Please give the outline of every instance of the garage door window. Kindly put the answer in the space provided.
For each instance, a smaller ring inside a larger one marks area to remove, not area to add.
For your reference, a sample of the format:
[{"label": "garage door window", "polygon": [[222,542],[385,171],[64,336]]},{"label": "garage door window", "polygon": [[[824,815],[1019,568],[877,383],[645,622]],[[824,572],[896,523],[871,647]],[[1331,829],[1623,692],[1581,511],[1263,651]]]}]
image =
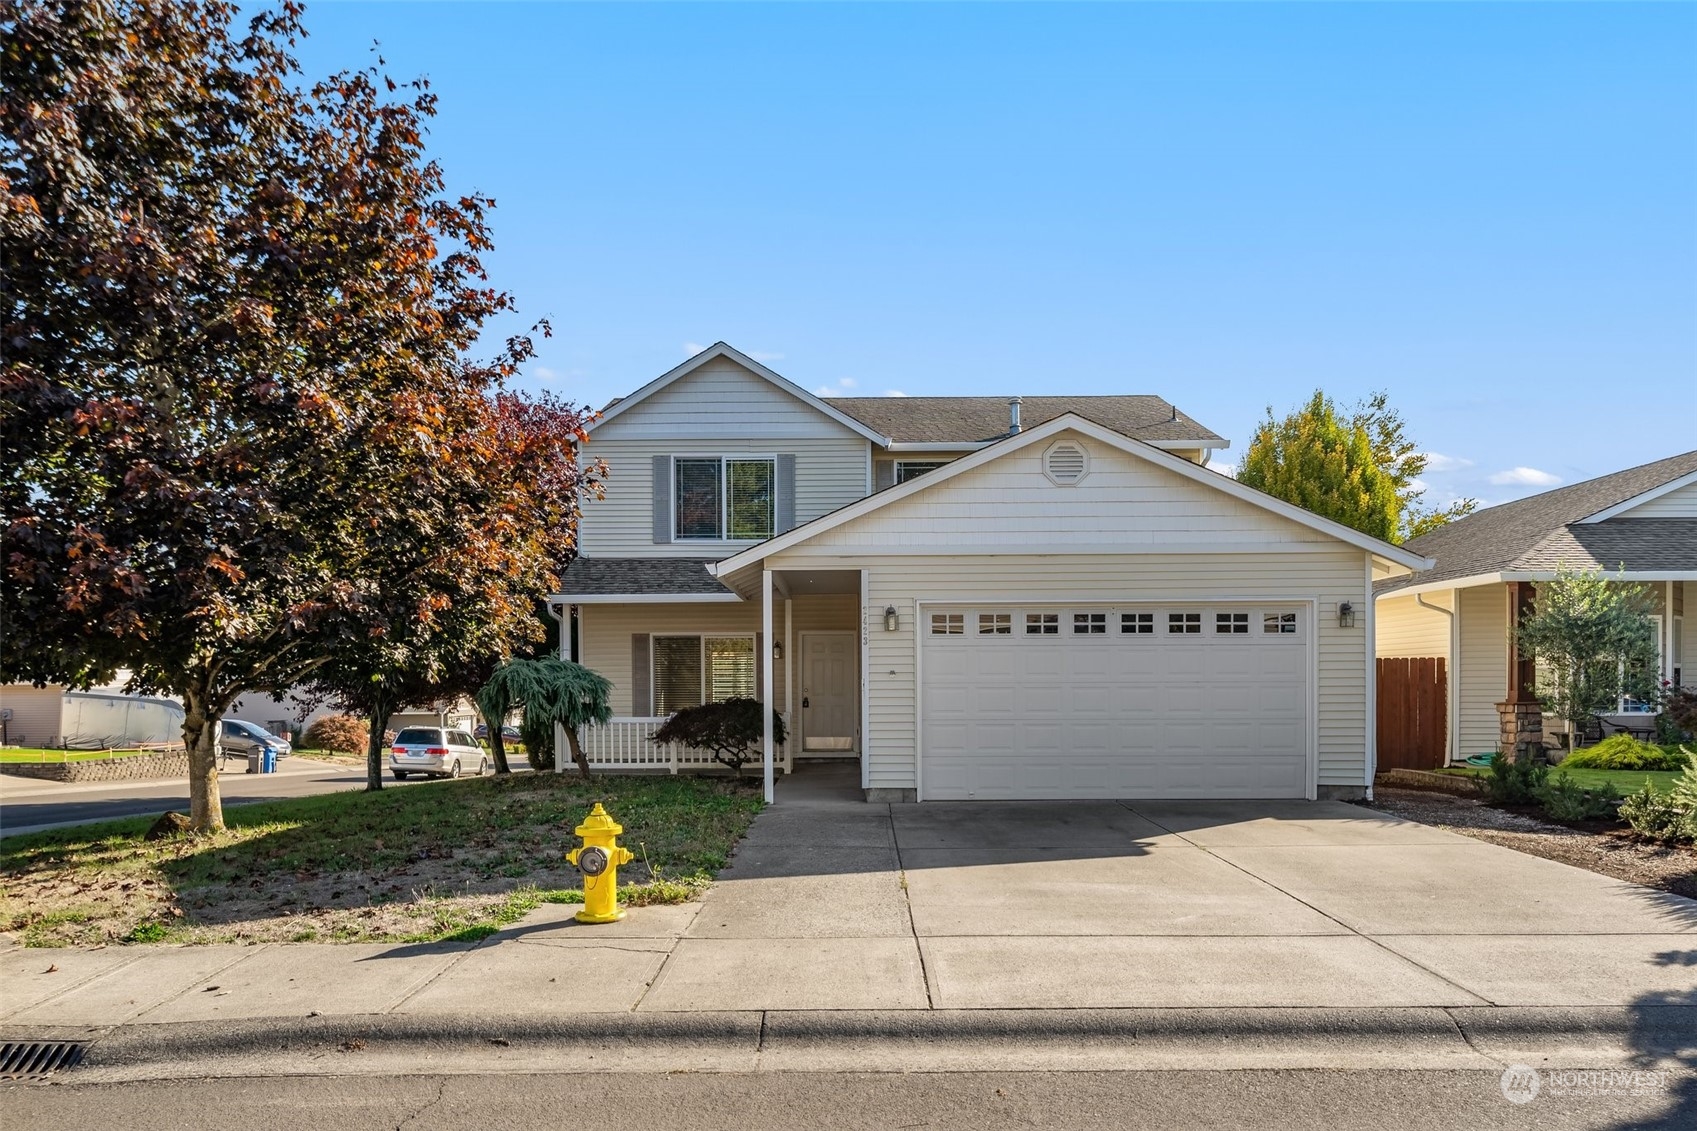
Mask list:
[{"label": "garage door window", "polygon": [[934,613],[931,617],[931,635],[964,635],[965,614],[961,613]]},{"label": "garage door window", "polygon": [[1025,619],[1025,630],[1027,635],[1058,635],[1059,627],[1059,614],[1053,613],[1027,613]]},{"label": "garage door window", "polygon": [[980,635],[1011,635],[1012,627],[1012,613],[980,613],[978,617],[978,631]]},{"label": "garage door window", "polygon": [[1263,633],[1270,635],[1295,635],[1297,631],[1297,614],[1293,612],[1284,613],[1265,613],[1262,618],[1263,628]]},{"label": "garage door window", "polygon": [[1152,635],[1154,631],[1154,613],[1121,613],[1120,618],[1120,630],[1122,634],[1143,635]]},{"label": "garage door window", "polygon": [[1107,613],[1073,613],[1073,634],[1101,635],[1106,633]]},{"label": "garage door window", "polygon": [[1217,634],[1234,635],[1247,635],[1249,631],[1249,614],[1245,612],[1234,612],[1230,613],[1217,613],[1215,619],[1215,630]]},{"label": "garage door window", "polygon": [[1167,618],[1168,634],[1174,634],[1200,635],[1201,631],[1201,613],[1192,612],[1188,613],[1169,613]]}]

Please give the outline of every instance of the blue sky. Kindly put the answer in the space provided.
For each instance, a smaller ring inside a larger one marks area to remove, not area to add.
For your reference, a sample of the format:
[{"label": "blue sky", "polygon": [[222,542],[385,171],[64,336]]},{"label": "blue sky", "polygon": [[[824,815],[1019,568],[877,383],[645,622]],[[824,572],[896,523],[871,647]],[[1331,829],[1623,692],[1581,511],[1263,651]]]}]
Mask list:
[{"label": "blue sky", "polygon": [[596,405],[647,382],[700,346],[723,338],[806,387],[867,394],[1158,393],[1232,440],[1231,462],[1267,406],[1286,410],[1319,386],[1344,402],[1386,388],[1434,460],[1430,496],[1504,500],[1697,447],[1697,4],[1559,4],[683,4],[316,3],[299,53],[310,75],[366,64],[376,39],[396,76],[428,75],[442,101],[430,144],[454,187],[496,197],[493,281],[517,295],[524,320],[547,315],[556,329],[523,383]]}]

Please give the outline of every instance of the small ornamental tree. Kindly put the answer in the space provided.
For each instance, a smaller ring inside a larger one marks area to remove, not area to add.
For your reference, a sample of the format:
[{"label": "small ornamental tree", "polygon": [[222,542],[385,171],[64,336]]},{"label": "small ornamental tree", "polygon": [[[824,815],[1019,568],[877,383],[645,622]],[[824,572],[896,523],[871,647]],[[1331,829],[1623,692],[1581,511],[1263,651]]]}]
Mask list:
[{"label": "small ornamental tree", "polygon": [[553,767],[555,725],[563,727],[573,761],[584,781],[590,779],[589,763],[576,734],[580,726],[605,723],[612,717],[610,681],[584,666],[555,658],[514,660],[500,666],[475,696],[487,726],[492,752],[505,750],[500,730],[510,712],[523,710],[519,730],[533,768],[539,772]]},{"label": "small ornamental tree", "polygon": [[1345,411],[1319,390],[1307,403],[1281,419],[1269,414],[1255,431],[1236,476],[1240,482],[1385,541],[1398,542],[1422,534],[1475,509],[1476,501],[1465,498],[1445,508],[1427,508],[1419,502],[1425,488],[1418,481],[1429,460],[1407,436],[1405,423],[1381,392]]},{"label": "small ornamental tree", "polygon": [[1658,695],[1653,601],[1648,590],[1639,585],[1610,580],[1600,571],[1575,571],[1560,565],[1554,580],[1538,584],[1534,610],[1521,619],[1516,635],[1521,656],[1538,659],[1537,695],[1544,710],[1566,722],[1572,735],[1582,734],[1587,718],[1614,705],[1622,695],[1653,701]]},{"label": "small ornamental tree", "polygon": [[[677,711],[652,737],[656,742],[676,742],[691,748],[711,751],[714,760],[738,773],[746,763],[756,758],[755,750],[763,742],[765,707],[759,701],[747,698],[731,698]],[[774,744],[783,744],[787,737],[782,716],[774,711],[771,715]]]}]

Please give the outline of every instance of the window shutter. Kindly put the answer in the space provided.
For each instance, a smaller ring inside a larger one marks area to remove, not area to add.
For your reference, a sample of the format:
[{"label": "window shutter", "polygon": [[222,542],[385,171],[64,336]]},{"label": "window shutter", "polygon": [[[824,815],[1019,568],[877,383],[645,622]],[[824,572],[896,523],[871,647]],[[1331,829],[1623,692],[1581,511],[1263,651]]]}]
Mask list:
[{"label": "window shutter", "polygon": [[886,460],[875,462],[875,491],[881,491],[893,486],[895,482],[895,462]]},{"label": "window shutter", "polygon": [[796,458],[794,454],[780,454],[776,456],[775,481],[774,534],[780,534],[796,527],[795,508],[795,482]]},{"label": "window shutter", "polygon": [[632,714],[642,717],[651,717],[653,713],[653,701],[651,683],[650,634],[633,634],[631,638],[632,654]]},{"label": "window shutter", "polygon": [[673,457],[669,455],[655,455],[653,459],[653,542],[659,544],[673,542]]},{"label": "window shutter", "polygon": [[764,667],[764,636],[760,633],[756,633],[754,641],[754,698],[763,702],[765,698],[763,685]]}]

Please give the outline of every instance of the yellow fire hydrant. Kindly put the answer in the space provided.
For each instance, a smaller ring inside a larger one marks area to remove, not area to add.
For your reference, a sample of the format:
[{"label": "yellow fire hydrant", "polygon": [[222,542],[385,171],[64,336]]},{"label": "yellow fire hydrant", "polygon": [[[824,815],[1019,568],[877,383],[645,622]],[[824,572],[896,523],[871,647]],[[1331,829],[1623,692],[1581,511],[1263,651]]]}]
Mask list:
[{"label": "yellow fire hydrant", "polygon": [[584,843],[567,854],[567,860],[584,874],[584,907],[576,916],[576,920],[588,923],[609,923],[625,918],[625,911],[617,907],[617,868],[632,861],[634,857],[629,850],[617,844],[617,836],[624,830],[605,810],[600,803],[596,803],[586,820],[574,830]]}]

